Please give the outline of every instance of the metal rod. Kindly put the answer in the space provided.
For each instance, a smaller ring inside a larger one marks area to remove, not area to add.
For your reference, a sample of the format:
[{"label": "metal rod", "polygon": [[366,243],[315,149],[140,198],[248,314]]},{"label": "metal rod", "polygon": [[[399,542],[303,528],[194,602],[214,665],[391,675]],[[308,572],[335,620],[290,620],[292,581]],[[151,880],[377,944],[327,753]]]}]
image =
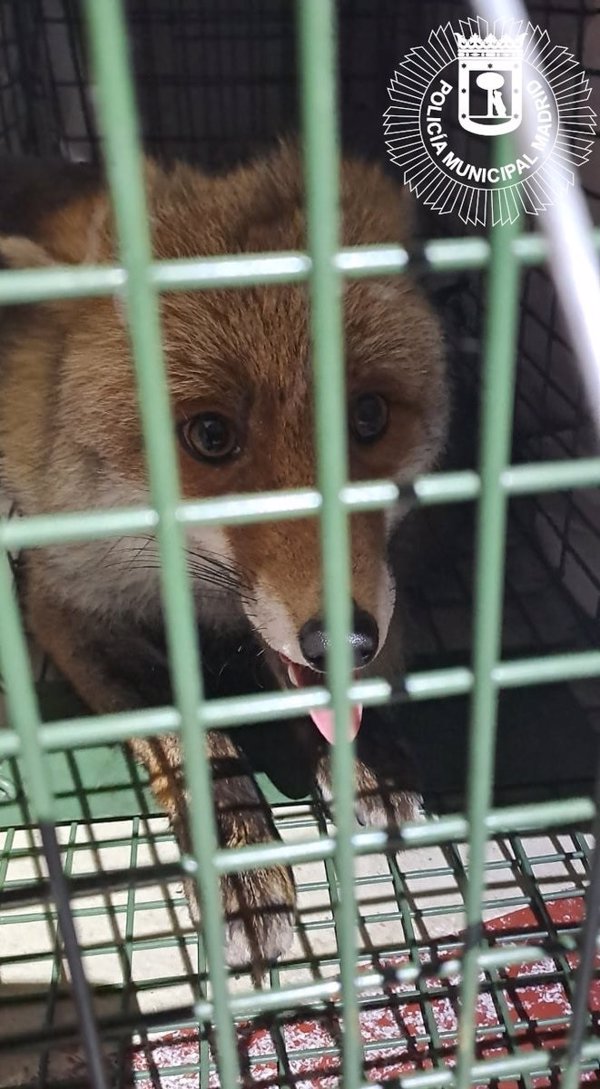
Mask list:
[{"label": "metal rod", "polygon": [[[147,273],[148,281],[156,291],[204,290],[260,284],[306,282],[313,266],[307,254],[282,252],[248,255],[235,255],[150,262]],[[483,269],[489,261],[489,243],[482,238],[433,239],[412,252],[400,246],[359,246],[342,249],[333,256],[334,266],[348,278],[394,274],[410,271],[444,272]],[[128,285],[128,271],[120,265],[102,266],[59,266],[46,269],[0,270],[0,304],[16,305],[53,299],[98,297],[124,293]],[[543,264],[551,251],[549,241],[540,233],[518,236],[512,244],[512,253],[521,264],[531,266]],[[590,238],[595,249],[600,248],[600,230],[594,230]]]},{"label": "metal rod", "polygon": [[[532,803],[490,810],[484,823],[489,836],[513,833],[522,833],[551,828],[589,824],[595,813],[594,801],[587,797],[576,797],[557,801]],[[392,833],[380,830],[353,832],[351,839],[353,853],[358,856],[440,845],[468,839],[467,819],[461,815],[449,815],[432,821],[408,823]],[[214,860],[214,867],[218,874],[239,873],[271,865],[286,864],[294,865],[334,858],[336,847],[336,836],[321,836],[314,840],[281,843],[276,841],[247,847],[217,850]],[[115,870],[100,874],[76,876],[71,879],[71,887],[77,896],[107,888],[126,888],[132,885],[149,885],[158,880],[180,879],[183,873],[194,874],[196,864],[193,858],[184,855],[180,863],[154,865],[125,871]],[[32,885],[20,884],[0,892],[0,908],[5,909],[49,897],[52,890],[47,882],[37,882]]]},{"label": "metal rod", "polygon": [[[580,183],[576,177],[574,185],[566,187],[559,200],[545,209],[538,219],[541,230],[546,240],[548,261],[576,359],[588,396],[588,404],[596,429],[600,435],[600,338],[598,334],[598,315],[600,311],[600,269],[595,247],[595,232]],[[472,5],[475,15],[484,17],[492,24],[495,20],[528,23],[528,14],[521,0],[477,0]],[[535,119],[531,111],[525,110],[521,125],[514,134],[518,143],[525,152],[535,135]]]},{"label": "metal rod", "polygon": [[573,1010],[568,1047],[567,1067],[563,1076],[562,1089],[575,1089],[579,1083],[581,1050],[588,1011],[590,995],[590,987],[594,973],[600,918],[600,763],[599,760],[596,779],[595,798],[596,814],[592,834],[594,838],[594,849],[591,867],[590,881],[586,896],[586,916],[580,944],[580,962],[575,976]]},{"label": "metal rod", "polygon": [[[23,548],[43,547],[51,544],[104,539],[125,535],[153,534],[158,525],[158,513],[152,508],[115,508],[107,511],[77,512],[0,520],[0,546],[13,552]],[[311,489],[291,489],[279,492],[182,502],[176,505],[174,514],[181,525],[233,525],[319,516],[322,508],[321,493]],[[348,483],[341,491],[339,500],[348,512],[393,507],[401,497],[420,506],[465,502],[477,499],[481,493],[478,475],[470,470],[422,475],[403,490],[391,481]],[[509,466],[501,475],[500,485],[509,497],[592,487],[600,485],[600,457]]]},{"label": "metal rod", "polygon": [[[512,425],[519,276],[520,270],[510,250],[510,242],[519,227],[515,224],[503,228],[495,227],[491,236],[492,255],[486,291],[487,307],[483,381],[480,462],[481,494],[478,507],[473,638],[473,687],[471,703],[467,784],[469,832],[468,882],[465,899],[466,927],[464,969],[460,994],[459,1043],[457,1062],[457,1084],[462,1089],[470,1085],[475,1046],[478,981],[478,958],[482,925],[482,902],[485,882],[486,818],[491,804],[499,691],[493,675],[500,654],[504,577],[507,500],[499,481],[509,459]],[[505,138],[497,137],[495,162],[502,162],[509,146]]]},{"label": "metal rod", "polygon": [[94,1089],[108,1089],[108,1085],[98,1029],[94,1012],[89,984],[86,978],[73,916],[71,911],[68,885],[62,867],[55,827],[51,822],[42,821],[39,825],[43,850],[47,862],[50,888],[56,904],[58,920],[70,973],[83,1045],[87,1062],[89,1078]]},{"label": "metal rod", "polygon": [[[104,146],[104,151],[121,257],[128,271],[126,314],[131,343],[151,498],[159,517],[157,533],[161,564],[160,574],[166,637],[174,699],[180,719],[180,735],[185,771],[186,807],[194,853],[201,862],[196,872],[209,972],[216,1014],[217,1061],[222,1089],[231,1089],[239,1083],[240,1073],[236,1040],[228,1006],[228,988],[225,958],[225,931],[219,885],[211,863],[218,843],[212,797],[210,765],[206,755],[205,722],[202,714],[203,690],[195,610],[184,552],[184,533],[175,513],[180,497],[178,465],[168,385],[162,349],[158,295],[148,276],[152,250],[146,192],[123,0],[87,0],[85,5]],[[183,810],[183,796],[178,801]]]},{"label": "metal rod", "polygon": [[[147,737],[181,732],[181,715],[172,706],[88,717],[78,717],[41,724],[38,731],[38,742],[42,750],[52,751],[114,743],[137,737]],[[206,702],[202,714],[207,728],[218,729],[296,716],[313,708],[330,706],[330,697],[326,688],[316,687],[300,692],[270,692],[212,699]],[[473,689],[473,672],[465,667],[449,667],[441,669],[411,673],[402,678],[402,685],[396,690],[384,679],[357,681],[348,687],[348,701],[369,706],[425,700],[468,694]],[[498,689],[544,684],[553,684],[599,676],[600,672],[600,651],[581,651],[498,663],[492,670],[492,679]],[[0,731],[0,759],[22,755],[24,751],[22,738],[14,730]]]},{"label": "metal rod", "polygon": [[[249,991],[237,993],[231,997],[231,1011],[236,1020],[268,1013],[295,1012],[330,1002],[339,991],[339,980],[335,979],[319,980],[283,987],[275,991]],[[453,957],[446,960],[404,964],[358,972],[354,981],[357,993],[366,995],[394,984],[418,988],[423,981],[429,981],[428,993],[432,1001],[445,994],[443,985],[431,987],[433,981],[452,980],[461,969],[461,958]],[[192,1006],[183,1006],[153,1013],[137,1011],[125,1016],[103,1018],[98,1022],[103,1036],[112,1037],[128,1033],[134,1034],[142,1025],[149,1032],[170,1026],[178,1027],[199,1022],[210,1027],[214,1017],[214,1007],[210,1001],[201,1001]],[[537,942],[531,945],[514,944],[503,949],[485,950],[480,955],[479,966],[482,971],[499,970],[515,965],[534,964],[542,958],[565,952],[561,942]],[[35,1042],[44,1043],[51,1039],[67,1040],[77,1034],[77,1027],[73,1024],[43,1029],[36,1033]],[[31,1034],[19,1032],[0,1038],[0,1049],[18,1049],[32,1040]],[[488,980],[485,990],[493,990],[493,984]],[[413,1002],[413,996],[406,994],[406,1001]],[[515,978],[514,986],[517,990],[520,982]]]},{"label": "metal rod", "polygon": [[349,476],[348,465],[342,293],[342,277],[334,262],[340,232],[339,181],[336,8],[334,0],[298,0],[298,32],[308,247],[313,263],[310,281],[310,307],[313,361],[318,482],[323,499],[321,516],[322,594],[329,645],[327,657],[327,679],[336,728],[332,759],[335,820],[338,830],[334,864],[339,890],[331,888],[336,936],[339,948],[343,1026],[342,1051],[342,1079],[345,1089],[357,1089],[362,1077],[362,1052],[357,993],[354,986],[357,958],[354,865],[351,835],[354,825],[354,770],[353,747],[348,730],[351,706],[347,695],[352,672],[352,657],[348,635],[351,619],[350,539],[348,513],[340,498]]}]

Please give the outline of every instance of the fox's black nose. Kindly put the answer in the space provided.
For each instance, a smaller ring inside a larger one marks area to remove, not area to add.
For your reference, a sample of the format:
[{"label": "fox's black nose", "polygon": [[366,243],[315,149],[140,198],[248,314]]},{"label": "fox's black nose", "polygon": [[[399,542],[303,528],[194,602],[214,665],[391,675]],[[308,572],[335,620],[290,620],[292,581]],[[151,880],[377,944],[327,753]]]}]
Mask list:
[{"label": "fox's black nose", "polygon": [[[352,648],[355,668],[365,667],[374,658],[378,648],[379,637],[377,625],[372,616],[354,605],[352,629],[349,634],[349,641]],[[308,664],[316,671],[324,672],[326,667],[326,655],[328,644],[328,637],[322,618],[312,618],[304,624],[299,633],[299,642],[302,653]]]}]

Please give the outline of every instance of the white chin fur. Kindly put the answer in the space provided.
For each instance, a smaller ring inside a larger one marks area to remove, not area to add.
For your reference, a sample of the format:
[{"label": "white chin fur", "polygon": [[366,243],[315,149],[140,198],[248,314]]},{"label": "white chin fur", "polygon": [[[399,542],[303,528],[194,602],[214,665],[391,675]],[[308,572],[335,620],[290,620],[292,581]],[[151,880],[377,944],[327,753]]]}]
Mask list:
[{"label": "white chin fur", "polygon": [[267,582],[261,579],[255,584],[252,605],[244,603],[244,608],[247,618],[271,650],[299,664],[304,664],[304,659],[298,642],[295,625],[288,611]]}]

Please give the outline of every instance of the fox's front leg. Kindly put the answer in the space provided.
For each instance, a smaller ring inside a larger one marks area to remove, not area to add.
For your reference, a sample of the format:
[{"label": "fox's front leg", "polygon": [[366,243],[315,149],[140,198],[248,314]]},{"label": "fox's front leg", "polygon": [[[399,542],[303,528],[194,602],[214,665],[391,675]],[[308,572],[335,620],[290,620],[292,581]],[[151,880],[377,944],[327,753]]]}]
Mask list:
[{"label": "fox's front leg", "polygon": [[[38,584],[31,585],[27,597],[28,620],[32,634],[91,710],[99,714],[168,704],[172,701],[169,671],[163,651],[134,625],[98,621],[51,599]],[[268,963],[279,957],[291,944],[295,895],[291,871],[283,866],[222,877],[221,884],[227,931],[227,962],[235,965]],[[222,847],[236,847],[270,841],[277,836],[269,808],[240,752],[226,732],[216,731],[207,733],[207,746],[213,779],[213,795],[219,840]],[[151,788],[160,805],[169,814],[183,851],[190,848],[188,805],[179,737],[168,735],[158,738],[133,740],[130,747],[149,771]],[[193,918],[198,917],[194,888],[187,888]]]}]

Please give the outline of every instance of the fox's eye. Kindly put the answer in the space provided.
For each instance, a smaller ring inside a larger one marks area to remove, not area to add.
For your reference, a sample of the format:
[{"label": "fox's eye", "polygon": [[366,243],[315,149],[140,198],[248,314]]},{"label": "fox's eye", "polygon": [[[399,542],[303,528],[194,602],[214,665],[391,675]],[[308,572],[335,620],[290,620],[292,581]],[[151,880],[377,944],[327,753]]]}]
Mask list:
[{"label": "fox's eye", "polygon": [[369,443],[374,442],[382,436],[387,426],[388,420],[388,404],[382,395],[374,393],[366,393],[356,397],[352,403],[350,416],[351,430],[356,440],[362,443]]},{"label": "fox's eye", "polygon": [[239,443],[235,428],[227,418],[217,413],[207,412],[198,415],[180,424],[178,430],[180,441],[189,454],[197,459],[212,461],[221,461],[231,457],[239,451]]}]

